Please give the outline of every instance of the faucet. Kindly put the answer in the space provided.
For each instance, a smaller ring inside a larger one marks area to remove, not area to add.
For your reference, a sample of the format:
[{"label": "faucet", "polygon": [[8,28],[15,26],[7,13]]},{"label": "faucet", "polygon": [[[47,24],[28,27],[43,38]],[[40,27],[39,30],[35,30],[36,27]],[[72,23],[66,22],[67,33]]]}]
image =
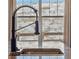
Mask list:
[{"label": "faucet", "polygon": [[[15,32],[29,26],[33,24],[35,24],[35,33],[33,34],[37,35],[41,34],[39,32],[39,24],[37,11],[36,9],[30,6],[26,5],[23,5],[14,10],[12,17],[12,32],[11,45],[11,52],[15,52],[19,49],[16,47],[16,39]],[[34,23],[30,24],[27,25],[16,30],[15,29],[15,18],[16,12],[21,8],[25,8],[23,7],[28,7],[32,9],[33,9],[33,10],[36,15],[36,19]]]}]

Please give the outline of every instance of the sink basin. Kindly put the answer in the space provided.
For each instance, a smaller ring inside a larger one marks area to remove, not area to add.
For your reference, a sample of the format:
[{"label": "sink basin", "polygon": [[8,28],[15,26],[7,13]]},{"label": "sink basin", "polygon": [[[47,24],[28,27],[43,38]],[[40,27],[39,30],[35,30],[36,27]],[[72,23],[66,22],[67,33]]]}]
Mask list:
[{"label": "sink basin", "polygon": [[21,52],[21,54],[32,55],[62,55],[64,53],[59,49],[23,49]]},{"label": "sink basin", "polygon": [[35,55],[38,56],[39,55],[43,55],[41,56],[46,55],[44,56],[48,55],[46,56],[51,55],[58,55],[56,56],[61,55],[63,55],[63,52],[59,49],[53,49],[55,48],[51,49],[46,49],[40,48],[34,49],[36,48],[32,49],[34,48],[30,49],[23,49],[22,51],[18,52],[14,52],[10,53],[10,56],[16,56],[29,55],[33,55],[31,56]]}]

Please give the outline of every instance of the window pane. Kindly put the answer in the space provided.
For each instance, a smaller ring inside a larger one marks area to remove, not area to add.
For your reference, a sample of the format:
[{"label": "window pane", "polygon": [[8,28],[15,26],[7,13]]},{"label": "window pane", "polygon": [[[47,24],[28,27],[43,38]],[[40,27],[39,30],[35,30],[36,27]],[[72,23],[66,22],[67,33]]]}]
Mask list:
[{"label": "window pane", "polygon": [[62,18],[43,18],[42,23],[43,23],[42,28],[43,32],[51,32],[49,33],[54,32],[64,32],[64,19]]},{"label": "window pane", "polygon": [[50,16],[57,16],[57,0],[50,0]]},{"label": "window pane", "polygon": [[64,16],[64,3],[65,5],[64,0],[58,0],[58,15],[60,16]]},{"label": "window pane", "polygon": [[49,8],[50,8],[49,4],[49,0],[42,0],[42,16],[49,16]]},{"label": "window pane", "polygon": [[42,16],[56,16],[58,15],[61,16],[59,15],[63,16],[64,14],[64,0],[42,0]]},{"label": "window pane", "polygon": [[47,41],[45,40],[50,41],[57,41],[64,42],[64,40],[62,39],[64,39],[63,35],[45,35],[44,37],[44,41]]}]

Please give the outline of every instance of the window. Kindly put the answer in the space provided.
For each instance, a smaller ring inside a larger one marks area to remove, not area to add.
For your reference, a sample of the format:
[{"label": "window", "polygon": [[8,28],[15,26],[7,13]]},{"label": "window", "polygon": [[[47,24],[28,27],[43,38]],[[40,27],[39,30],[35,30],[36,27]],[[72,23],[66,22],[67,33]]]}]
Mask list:
[{"label": "window", "polygon": [[[17,46],[19,49],[22,48],[39,48],[39,44],[43,45],[42,46],[41,48],[58,48],[62,50],[64,53],[64,0],[39,0],[41,1],[37,0],[16,0],[16,8],[22,5],[29,5],[37,9],[38,10],[38,14],[39,18],[41,17],[41,19],[38,20],[42,20],[39,22],[41,23],[40,26],[41,35],[38,36],[34,35],[33,36],[34,30],[34,25],[32,25],[28,27],[21,30],[17,31]],[[28,8],[24,8],[20,9],[17,13],[16,18],[17,24],[16,29],[17,29],[23,26],[31,23],[34,22],[35,19],[35,15],[32,9]],[[38,40],[42,40],[42,44],[41,41]],[[39,13],[40,12],[42,13]],[[39,15],[40,14],[42,15]]]},{"label": "window", "polygon": [[[11,39],[11,35],[12,25],[11,26],[12,18],[12,14],[14,9],[22,5],[29,5],[37,9],[38,10],[38,14],[40,22],[40,35],[38,36],[34,35],[34,29],[35,25],[31,25],[30,27],[26,28],[23,29],[16,32],[17,43],[17,47],[20,49],[29,48],[31,49],[32,48],[36,49],[37,48],[39,49],[40,48],[42,49],[43,47],[46,51],[46,49],[57,48],[61,50],[63,51],[61,52],[65,53],[61,56],[35,56],[37,57],[33,56],[18,56],[15,58],[20,59],[20,58],[22,59],[26,59],[26,58],[30,59],[34,58],[35,59],[46,59],[44,58],[50,59],[54,58],[55,59],[64,59],[65,56],[66,59],[70,59],[70,39],[71,41],[70,34],[70,10],[71,10],[70,7],[71,7],[70,5],[71,1],[69,0],[9,0],[9,11],[10,9],[9,14],[10,14],[9,21],[9,26],[10,30],[9,28],[10,32],[9,30],[10,34],[9,32],[10,35],[9,35]],[[33,22],[34,22],[35,18],[35,15],[32,9],[28,8],[23,8],[19,10],[16,15],[16,29],[18,29],[25,25],[27,25]],[[10,43],[9,46],[10,48]],[[11,57],[14,58],[16,57]],[[65,8],[65,12],[64,10]]]}]

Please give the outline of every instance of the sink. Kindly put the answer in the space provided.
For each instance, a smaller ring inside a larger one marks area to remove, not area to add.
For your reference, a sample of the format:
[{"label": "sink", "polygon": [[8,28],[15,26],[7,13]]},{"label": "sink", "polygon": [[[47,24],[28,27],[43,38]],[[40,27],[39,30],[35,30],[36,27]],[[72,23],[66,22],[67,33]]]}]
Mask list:
[{"label": "sink", "polygon": [[50,49],[38,48],[40,49],[36,48],[38,49],[23,49],[21,52],[21,54],[34,55],[63,55],[63,52],[59,49],[54,49],[56,48]]}]

